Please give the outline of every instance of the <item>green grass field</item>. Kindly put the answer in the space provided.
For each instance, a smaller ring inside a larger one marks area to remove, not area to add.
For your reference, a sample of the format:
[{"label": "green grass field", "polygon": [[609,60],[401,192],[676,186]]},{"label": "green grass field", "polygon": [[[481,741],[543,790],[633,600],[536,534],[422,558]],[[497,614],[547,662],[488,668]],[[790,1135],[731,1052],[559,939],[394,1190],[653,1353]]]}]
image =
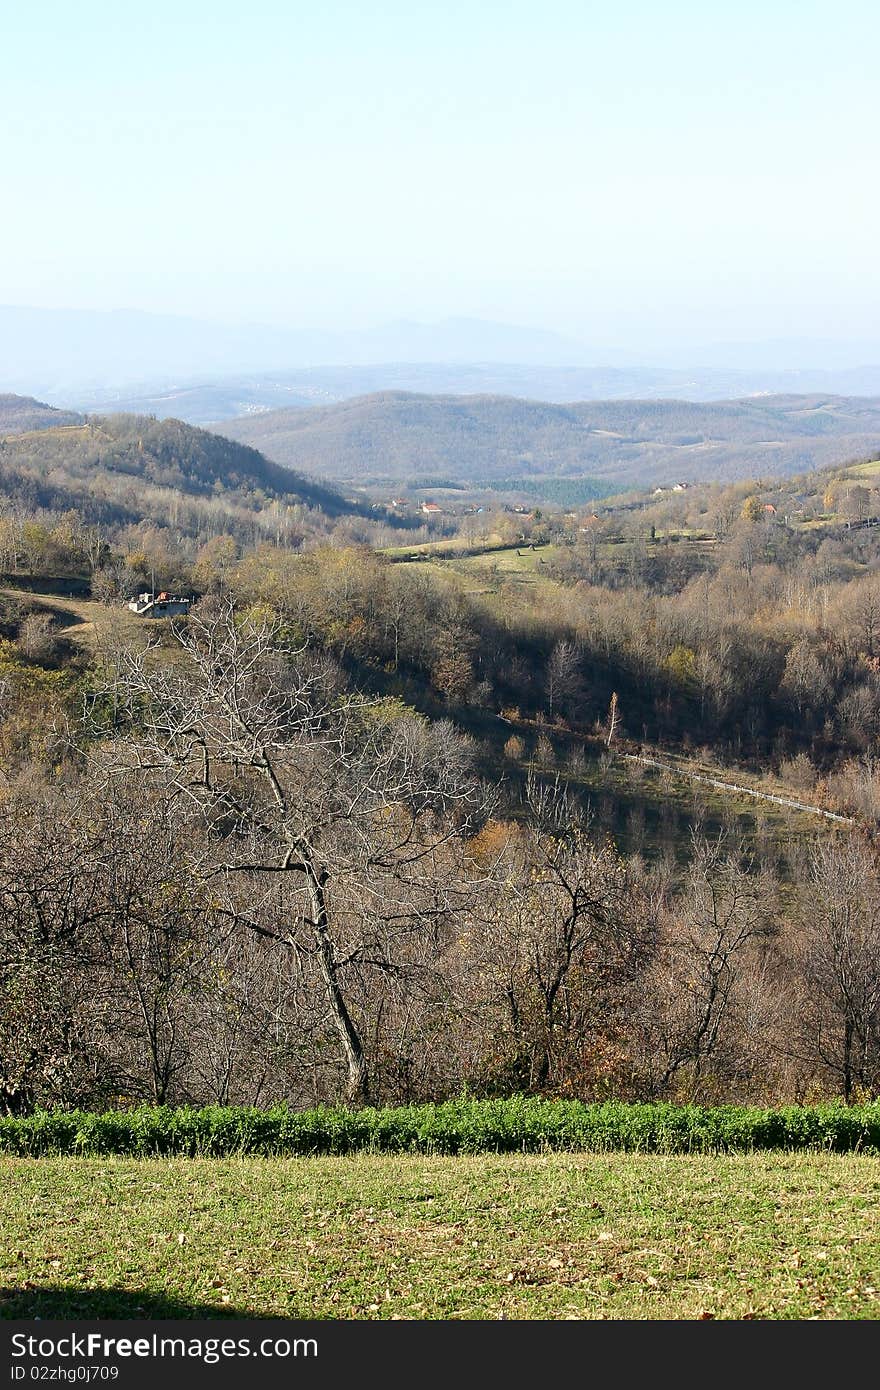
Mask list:
[{"label": "green grass field", "polygon": [[880,473],[880,459],[874,459],[849,467],[846,471],[846,477],[864,477],[873,478]]},{"label": "green grass field", "polygon": [[812,1154],[684,1157],[634,1154],[442,1157],[361,1155],[347,1158],[186,1160],[78,1159],[1,1159],[0,1311],[4,1317],[277,1316],[288,1318],[534,1319],[599,1318],[875,1318],[880,1316],[880,1156]]},{"label": "green grass field", "polygon": [[438,547],[424,548],[430,559],[416,561],[400,560],[402,567],[459,585],[466,594],[482,597],[492,612],[504,611],[513,595],[535,593],[539,589],[547,594],[558,588],[558,583],[546,574],[546,566],[561,553],[561,546],[545,545],[534,551],[520,545],[490,547],[475,555],[461,555],[449,550],[445,556]]},{"label": "green grass field", "polygon": [[[473,554],[462,553],[462,543],[458,541],[447,541],[385,550],[385,554],[396,557],[406,566],[418,564],[425,572],[440,567],[444,573],[453,572],[466,575],[475,572],[497,573],[501,577],[517,579],[536,575],[541,567],[541,563],[559,555],[564,547],[545,544],[532,551],[525,545],[486,544]],[[410,563],[406,558],[409,554],[427,557]]]},{"label": "green grass field", "polygon": [[540,546],[534,551],[525,546],[510,546],[488,553],[455,560],[454,565],[467,577],[480,576],[486,579],[493,578],[510,582],[532,584],[539,582],[549,584],[553,582],[541,570],[564,552],[564,547],[549,544]]}]

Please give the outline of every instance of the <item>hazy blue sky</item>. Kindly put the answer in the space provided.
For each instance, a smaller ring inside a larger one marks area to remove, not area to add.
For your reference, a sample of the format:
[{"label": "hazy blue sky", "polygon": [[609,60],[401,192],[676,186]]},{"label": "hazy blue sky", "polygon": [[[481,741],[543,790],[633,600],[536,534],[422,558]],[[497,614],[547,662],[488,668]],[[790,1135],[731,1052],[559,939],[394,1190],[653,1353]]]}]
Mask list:
[{"label": "hazy blue sky", "polygon": [[403,317],[429,319],[462,314],[555,327],[599,344],[802,335],[875,338],[880,296],[877,63],[880,11],[875,0],[614,0],[532,0],[281,2],[52,0],[4,10],[0,104],[0,302],[102,308],[129,306],[223,318],[344,327]]}]

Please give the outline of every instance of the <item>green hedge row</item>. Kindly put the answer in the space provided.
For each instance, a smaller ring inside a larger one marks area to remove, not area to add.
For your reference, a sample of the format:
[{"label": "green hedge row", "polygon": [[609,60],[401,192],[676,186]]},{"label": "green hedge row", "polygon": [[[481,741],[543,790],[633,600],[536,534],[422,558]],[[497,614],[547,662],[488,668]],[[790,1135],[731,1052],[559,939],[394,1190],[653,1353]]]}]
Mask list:
[{"label": "green hedge row", "polygon": [[772,1150],[880,1151],[880,1103],[849,1107],[833,1104],[766,1109],[726,1106],[712,1108],[669,1104],[586,1103],[521,1097],[504,1100],[461,1099],[440,1104],[384,1109],[320,1108],[302,1112],[286,1109],[144,1107],[113,1112],[47,1111],[20,1118],[0,1118],[0,1152],[25,1156],[53,1155],[182,1155],[186,1156],[346,1154],[359,1151],[438,1154],[563,1151],[694,1153]]}]

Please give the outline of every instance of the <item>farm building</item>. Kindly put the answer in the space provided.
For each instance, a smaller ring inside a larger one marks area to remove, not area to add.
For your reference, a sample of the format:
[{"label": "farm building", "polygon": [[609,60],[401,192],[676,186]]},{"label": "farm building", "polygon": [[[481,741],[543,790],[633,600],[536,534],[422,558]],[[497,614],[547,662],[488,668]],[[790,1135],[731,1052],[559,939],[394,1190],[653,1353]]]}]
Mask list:
[{"label": "farm building", "polygon": [[188,614],[191,600],[175,596],[167,592],[161,592],[157,594],[146,592],[139,595],[128,603],[128,608],[140,617],[151,618],[161,618]]}]

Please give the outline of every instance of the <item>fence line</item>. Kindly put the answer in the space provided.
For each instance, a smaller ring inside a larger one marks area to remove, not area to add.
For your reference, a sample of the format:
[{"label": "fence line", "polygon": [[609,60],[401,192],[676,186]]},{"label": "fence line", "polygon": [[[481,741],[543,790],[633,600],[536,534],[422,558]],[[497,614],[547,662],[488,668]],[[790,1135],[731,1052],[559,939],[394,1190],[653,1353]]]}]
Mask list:
[{"label": "fence line", "polygon": [[855,825],[857,820],[809,804],[694,772],[682,766],[637,754],[623,753],[624,758],[679,775],[720,790],[742,794],[804,812],[820,816],[835,822],[848,825]]}]

